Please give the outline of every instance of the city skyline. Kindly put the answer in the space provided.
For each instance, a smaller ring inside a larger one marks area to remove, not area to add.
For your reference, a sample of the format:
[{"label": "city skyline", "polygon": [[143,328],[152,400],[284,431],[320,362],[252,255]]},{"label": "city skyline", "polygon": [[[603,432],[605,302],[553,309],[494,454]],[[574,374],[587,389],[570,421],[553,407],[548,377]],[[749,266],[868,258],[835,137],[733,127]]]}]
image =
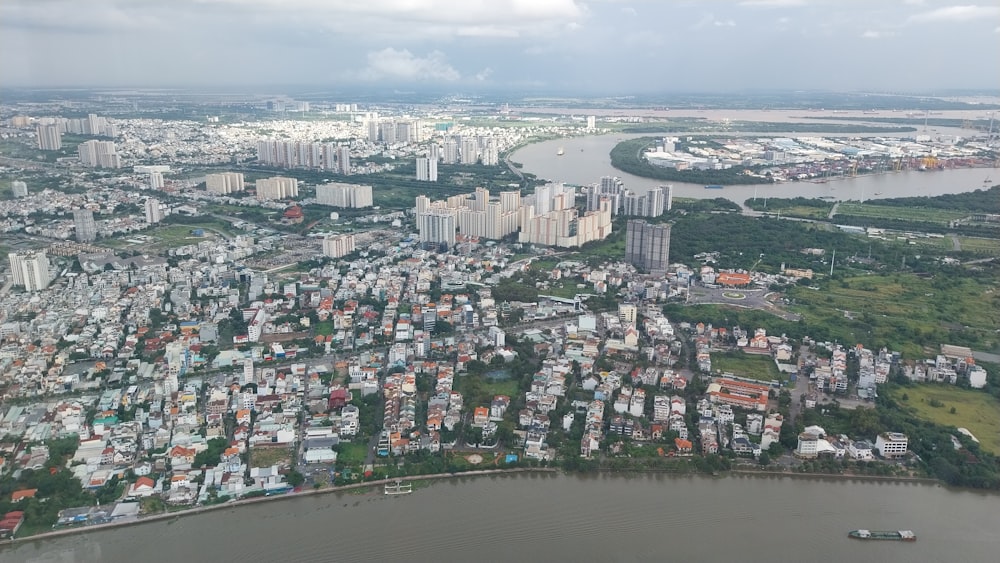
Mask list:
[{"label": "city skyline", "polygon": [[[5,69],[2,87],[173,86],[229,87],[304,84],[344,87],[378,87],[488,91],[578,91],[592,93],[721,90],[740,88],[914,91],[998,88],[1000,81],[989,69],[1000,64],[1000,6],[917,0],[878,3],[753,0],[722,2],[653,3],[637,1],[607,2],[576,0],[469,2],[375,0],[367,3],[296,1],[278,4],[262,0],[216,0],[162,4],[100,0],[92,3],[10,1],[0,6],[0,64]],[[68,52],[109,62],[101,65],[80,65]],[[218,28],[222,25],[241,32],[219,41]],[[976,65],[953,64],[975,54]]]}]

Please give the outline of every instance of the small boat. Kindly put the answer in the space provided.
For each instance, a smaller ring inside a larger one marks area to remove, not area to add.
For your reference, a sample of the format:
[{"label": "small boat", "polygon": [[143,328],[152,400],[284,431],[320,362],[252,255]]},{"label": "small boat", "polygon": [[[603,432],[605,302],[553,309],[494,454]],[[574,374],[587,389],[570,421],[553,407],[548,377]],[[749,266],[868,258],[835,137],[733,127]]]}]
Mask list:
[{"label": "small boat", "polygon": [[718,190],[724,189],[724,186],[720,185],[708,185],[704,186],[704,189],[720,189]]},{"label": "small boat", "polygon": [[988,177],[984,179],[983,183],[985,184],[989,184],[992,182],[991,177],[988,176]]},{"label": "small boat", "polygon": [[850,538],[862,540],[875,540],[898,541],[904,541],[911,542],[916,541],[916,537],[914,533],[908,530],[892,531],[853,530],[848,534]]},{"label": "small boat", "polygon": [[563,148],[561,146],[557,151],[557,156],[563,156],[565,153]]}]

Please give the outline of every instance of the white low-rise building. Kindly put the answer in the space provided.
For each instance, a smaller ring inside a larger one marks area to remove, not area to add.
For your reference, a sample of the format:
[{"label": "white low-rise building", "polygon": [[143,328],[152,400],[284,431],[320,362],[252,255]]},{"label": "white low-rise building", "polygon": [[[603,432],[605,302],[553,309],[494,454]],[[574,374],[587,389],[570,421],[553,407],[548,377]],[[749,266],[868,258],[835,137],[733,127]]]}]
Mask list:
[{"label": "white low-rise building", "polygon": [[906,455],[908,444],[907,436],[901,433],[893,432],[886,432],[878,435],[876,440],[875,447],[881,457],[889,459],[903,457]]}]

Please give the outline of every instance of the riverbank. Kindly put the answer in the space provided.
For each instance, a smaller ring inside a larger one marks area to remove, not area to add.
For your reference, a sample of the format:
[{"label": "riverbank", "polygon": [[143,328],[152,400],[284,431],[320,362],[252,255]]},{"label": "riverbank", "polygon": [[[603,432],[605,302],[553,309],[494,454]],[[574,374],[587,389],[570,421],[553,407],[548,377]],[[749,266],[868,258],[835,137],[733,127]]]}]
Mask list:
[{"label": "riverbank", "polygon": [[138,517],[134,519],[62,529],[16,538],[0,545],[11,545],[52,538],[88,533],[94,531],[133,526],[167,520],[172,521],[183,517],[231,508],[267,502],[294,499],[309,496],[346,492],[373,487],[378,487],[398,482],[411,482],[486,476],[529,473],[557,473],[560,469],[552,468],[512,468],[479,470],[457,473],[444,473],[425,475],[417,475],[377,480],[325,488],[305,490],[295,493],[240,499],[215,505],[199,506],[174,512],[167,512]]}]

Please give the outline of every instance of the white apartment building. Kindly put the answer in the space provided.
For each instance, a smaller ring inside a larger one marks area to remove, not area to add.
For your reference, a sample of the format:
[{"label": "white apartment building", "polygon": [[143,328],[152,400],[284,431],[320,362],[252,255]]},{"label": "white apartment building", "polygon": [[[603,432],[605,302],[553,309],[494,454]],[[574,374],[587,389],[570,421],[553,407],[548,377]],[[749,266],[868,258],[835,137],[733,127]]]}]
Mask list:
[{"label": "white apartment building", "polygon": [[893,432],[886,432],[878,435],[876,439],[875,448],[879,453],[881,457],[888,459],[905,457],[907,452],[908,444],[907,436],[901,433]]},{"label": "white apartment building", "polygon": [[323,242],[323,252],[325,256],[333,258],[339,258],[347,255],[355,251],[355,237],[352,233],[343,235],[326,237]]},{"label": "white apartment building", "polygon": [[34,252],[15,252],[8,255],[14,285],[23,286],[28,292],[39,291],[46,288],[50,284],[49,262],[44,251]]},{"label": "white apartment building", "polygon": [[318,204],[346,208],[361,208],[373,206],[373,186],[339,183],[324,184],[316,187],[316,200]]},{"label": "white apartment building", "polygon": [[296,178],[281,177],[275,177],[257,180],[256,185],[256,198],[259,200],[279,200],[283,199],[294,198],[298,196],[298,182]]},{"label": "white apartment building", "polygon": [[24,181],[12,180],[10,185],[12,194],[14,198],[20,198],[27,197],[28,193],[27,185]]},{"label": "white apartment building", "polygon": [[244,175],[242,173],[230,172],[215,174],[210,174],[206,176],[206,190],[211,193],[222,194],[227,194],[244,191],[245,187]]},{"label": "white apartment building", "polygon": [[429,157],[418,157],[416,160],[416,179],[419,181],[438,182],[438,161]]},{"label": "white apartment building", "polygon": [[164,188],[164,178],[162,172],[156,171],[151,171],[148,176],[148,184],[149,188],[155,190]]},{"label": "white apartment building", "polygon": [[147,198],[144,204],[145,217],[147,224],[153,224],[161,222],[164,218],[164,214],[161,202],[153,198]]},{"label": "white apartment building", "polygon": [[61,133],[59,125],[55,124],[49,124],[47,125],[38,125],[36,129],[38,148],[41,150],[53,151],[62,149],[61,140]]}]

